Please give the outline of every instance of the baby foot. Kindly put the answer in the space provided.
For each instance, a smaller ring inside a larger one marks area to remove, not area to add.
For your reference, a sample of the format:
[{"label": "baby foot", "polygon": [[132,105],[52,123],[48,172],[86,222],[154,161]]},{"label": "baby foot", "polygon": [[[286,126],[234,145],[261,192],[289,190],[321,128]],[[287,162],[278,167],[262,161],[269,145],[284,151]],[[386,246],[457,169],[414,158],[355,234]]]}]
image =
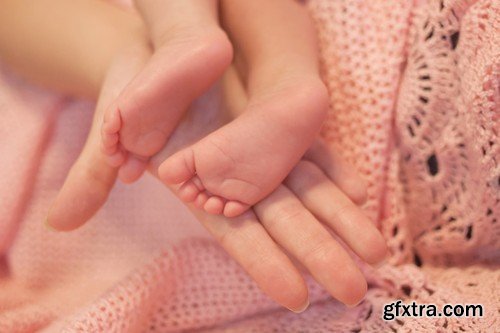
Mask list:
[{"label": "baby foot", "polygon": [[328,105],[326,90],[321,82],[313,84],[287,87],[268,95],[267,100],[249,105],[244,113],[232,122],[212,133],[198,142],[178,152],[163,162],[159,169],[159,176],[166,184],[181,184],[177,194],[184,202],[193,202],[197,206],[212,214],[223,214],[228,217],[238,216],[269,194],[282,182],[312,143],[318,133],[325,116]]},{"label": "baby foot", "polygon": [[148,158],[158,152],[165,144],[168,138],[193,100],[203,94],[222,74],[231,61],[232,55],[231,45],[223,31],[217,30],[212,32],[193,33],[196,37],[177,36],[165,43],[157,49],[146,66],[131,82],[120,95],[113,105],[106,110],[102,130],[102,145],[104,153],[108,156],[108,163],[115,167],[122,166],[126,169],[122,174],[136,174],[142,170],[147,163]]}]

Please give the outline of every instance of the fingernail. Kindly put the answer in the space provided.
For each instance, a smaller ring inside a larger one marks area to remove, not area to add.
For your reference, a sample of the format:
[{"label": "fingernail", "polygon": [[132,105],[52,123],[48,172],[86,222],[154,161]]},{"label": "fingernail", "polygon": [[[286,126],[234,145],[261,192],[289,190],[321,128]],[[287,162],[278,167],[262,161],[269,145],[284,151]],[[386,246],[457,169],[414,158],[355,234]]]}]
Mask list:
[{"label": "fingernail", "polygon": [[48,220],[48,216],[46,219],[45,217],[44,224],[43,222],[45,228],[51,232],[57,232],[57,230],[51,226]]},{"label": "fingernail", "polygon": [[347,308],[350,308],[351,309],[356,307],[359,303],[355,303],[357,304],[345,304]]},{"label": "fingernail", "polygon": [[304,304],[303,306],[298,309],[295,310],[291,309],[289,309],[293,312],[298,314],[303,312],[308,308],[310,304],[309,299],[307,299],[307,300]]},{"label": "fingernail", "polygon": [[364,296],[362,299],[355,303],[351,304],[346,304],[345,303],[346,307],[350,308],[354,308],[360,304],[360,303],[364,301]]}]

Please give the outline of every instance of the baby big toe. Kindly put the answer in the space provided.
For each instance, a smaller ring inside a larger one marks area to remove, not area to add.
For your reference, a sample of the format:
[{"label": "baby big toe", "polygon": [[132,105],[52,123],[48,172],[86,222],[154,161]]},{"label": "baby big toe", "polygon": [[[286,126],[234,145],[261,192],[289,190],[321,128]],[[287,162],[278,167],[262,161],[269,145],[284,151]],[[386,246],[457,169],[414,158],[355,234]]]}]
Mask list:
[{"label": "baby big toe", "polygon": [[176,153],[163,162],[160,166],[158,170],[159,176],[165,183],[170,184],[179,184],[185,182],[194,177],[196,173],[195,169],[194,156],[192,150],[188,148],[180,151]]}]

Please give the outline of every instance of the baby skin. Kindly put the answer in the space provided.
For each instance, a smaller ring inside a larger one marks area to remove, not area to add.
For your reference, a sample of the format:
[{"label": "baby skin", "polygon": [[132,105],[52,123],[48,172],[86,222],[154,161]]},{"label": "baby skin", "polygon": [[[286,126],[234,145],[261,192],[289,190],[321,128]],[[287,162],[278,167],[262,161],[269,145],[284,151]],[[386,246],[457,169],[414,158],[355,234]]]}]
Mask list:
[{"label": "baby skin", "polygon": [[[184,202],[189,202],[211,214],[222,214],[228,217],[238,216],[272,192],[285,178],[310,146],[318,134],[328,106],[327,91],[318,76],[310,75],[317,72],[313,31],[303,8],[289,0],[268,3],[260,22],[246,24],[247,29],[233,32],[239,40],[247,40],[251,43],[259,43],[259,40],[252,40],[251,35],[256,29],[263,29],[263,21],[269,20],[264,28],[277,30],[273,35],[277,42],[289,44],[291,54],[245,54],[245,46],[241,45],[235,55],[235,65],[245,61],[250,69],[253,63],[260,62],[258,67],[267,69],[267,75],[258,74],[261,81],[252,80],[254,72],[248,72],[246,83],[251,91],[259,91],[259,86],[274,86],[257,100],[251,98],[243,113],[236,119],[192,145],[181,150],[162,163],[158,170],[160,178],[167,184],[179,186],[178,195]],[[163,147],[191,102],[206,91],[222,74],[233,58],[232,46],[225,34],[217,25],[217,21],[208,19],[215,12],[208,5],[200,14],[208,25],[197,31],[191,31],[187,34],[173,33],[171,38],[159,33],[162,38],[154,44],[155,52],[149,64],[125,89],[117,100],[106,112],[102,129],[102,145],[111,165],[129,169],[128,174],[140,174],[143,163]],[[242,16],[234,15],[236,10],[248,13],[256,9],[246,1],[232,1],[222,4],[222,13],[226,12],[230,24],[231,18],[241,20]],[[301,68],[285,68],[287,57],[302,57],[310,60]],[[154,41],[155,31],[162,29],[146,6],[142,11],[150,25]],[[283,10],[296,17],[295,21],[282,14]],[[273,79],[279,76],[280,81],[270,85]],[[200,22],[200,16],[193,19]],[[276,22],[280,16],[283,22]]]}]

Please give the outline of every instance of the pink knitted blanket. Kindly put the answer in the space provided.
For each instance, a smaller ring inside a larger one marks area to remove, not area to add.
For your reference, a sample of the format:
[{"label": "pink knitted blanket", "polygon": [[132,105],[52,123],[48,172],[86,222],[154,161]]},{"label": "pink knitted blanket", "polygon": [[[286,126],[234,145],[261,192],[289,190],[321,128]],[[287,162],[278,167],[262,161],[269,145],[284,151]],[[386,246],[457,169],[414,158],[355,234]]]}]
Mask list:
[{"label": "pink knitted blanket", "polygon": [[[364,302],[350,310],[334,300],[309,278],[312,306],[300,316],[281,309],[261,293],[240,267],[216,244],[189,213],[159,182],[148,176],[133,186],[118,186],[101,212],[82,228],[70,234],[51,232],[43,227],[44,216],[84,142],[94,107],[88,103],[68,100],[18,81],[5,73],[0,75],[0,332],[173,332],[191,330],[218,332],[498,332],[500,328],[500,141],[500,2],[493,0],[464,1],[460,0],[311,0],[308,5],[317,25],[321,45],[323,73],[331,95],[331,112],[323,134],[369,181],[369,199],[365,210],[383,231],[392,253],[388,264],[376,271],[365,267],[371,287]],[[485,306],[482,318],[407,318],[384,322],[382,317],[383,305],[400,298],[407,302],[443,304],[476,303]]]}]

